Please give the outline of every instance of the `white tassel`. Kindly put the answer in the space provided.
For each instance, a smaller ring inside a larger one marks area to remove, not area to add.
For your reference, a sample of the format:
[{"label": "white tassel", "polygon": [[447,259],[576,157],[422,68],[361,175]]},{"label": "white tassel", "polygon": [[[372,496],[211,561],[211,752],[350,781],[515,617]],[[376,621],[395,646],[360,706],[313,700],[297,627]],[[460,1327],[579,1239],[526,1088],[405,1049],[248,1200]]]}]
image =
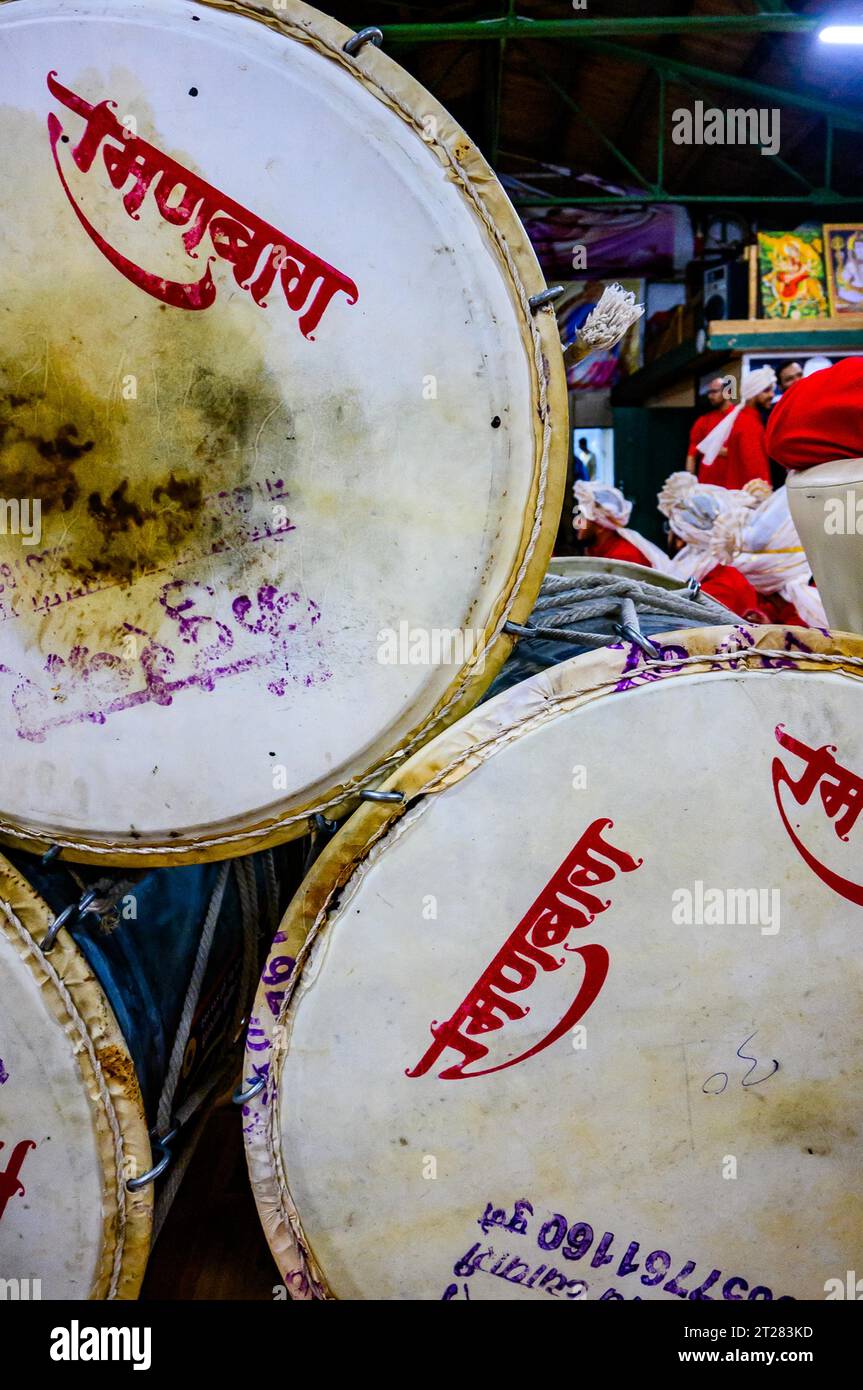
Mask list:
[{"label": "white tassel", "polygon": [[613,284],[605,288],[598,303],[591,312],[578,334],[579,344],[587,351],[611,349],[622,339],[629,328],[643,316],[646,307],[642,304],[636,304],[634,292],[624,290],[619,284]]}]

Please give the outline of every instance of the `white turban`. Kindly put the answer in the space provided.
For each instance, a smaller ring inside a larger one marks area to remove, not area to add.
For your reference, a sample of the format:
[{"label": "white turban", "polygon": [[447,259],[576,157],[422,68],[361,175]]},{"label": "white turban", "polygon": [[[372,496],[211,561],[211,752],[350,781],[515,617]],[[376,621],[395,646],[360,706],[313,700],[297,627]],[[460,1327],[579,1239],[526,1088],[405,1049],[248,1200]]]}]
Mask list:
[{"label": "white turban", "polygon": [[[688,543],[674,558],[666,572],[679,579],[694,578],[700,581],[717,565],[733,565],[763,595],[778,593],[795,607],[806,625],[828,627],[826,615],[817,590],[810,584],[811,570],[790,515],[785,486],[761,499],[761,489],[734,490],[696,483],[692,474],[672,474],[659,496],[659,504],[674,532]],[[686,477],[692,480],[688,485],[682,479]]]},{"label": "white turban", "polygon": [[614,531],[635,546],[645,558],[645,563],[664,572],[670,562],[665,552],[634,530],[626,527],[632,511],[632,503],[626,500],[620,490],[607,484],[579,480],[573,485],[577,505],[576,514]]},{"label": "white turban", "polygon": [[632,503],[628,502],[618,488],[605,484],[580,480],[575,483],[574,491],[580,514],[588,521],[594,521],[603,526],[614,529],[619,529],[625,527],[631,515]]},{"label": "white turban", "polygon": [[741,384],[741,401],[734,409],[723,416],[719,423],[697,447],[705,462],[709,464],[714,461],[730,436],[740,412],[748,402],[772,386],[775,387],[777,379],[773,368],[765,366],[744,374]]},{"label": "white turban", "polygon": [[805,380],[812,375],[822,370],[829,369],[833,364],[830,359],[823,356],[813,356],[807,360],[803,368],[802,376]]},{"label": "white turban", "polygon": [[711,538],[720,519],[728,517],[746,518],[759,503],[752,492],[699,483],[692,473],[681,472],[670,475],[658,496],[659,510],[667,517],[672,531],[687,543],[666,568],[666,572],[680,579],[693,578],[700,580],[720,562],[711,549]]},{"label": "white turban", "polygon": [[689,544],[705,544],[717,519],[721,514],[733,509],[747,512],[757,505],[759,498],[750,490],[737,490],[698,482],[694,474],[687,472],[677,472],[669,476],[658,496],[658,506],[661,513],[666,516],[673,532]]}]

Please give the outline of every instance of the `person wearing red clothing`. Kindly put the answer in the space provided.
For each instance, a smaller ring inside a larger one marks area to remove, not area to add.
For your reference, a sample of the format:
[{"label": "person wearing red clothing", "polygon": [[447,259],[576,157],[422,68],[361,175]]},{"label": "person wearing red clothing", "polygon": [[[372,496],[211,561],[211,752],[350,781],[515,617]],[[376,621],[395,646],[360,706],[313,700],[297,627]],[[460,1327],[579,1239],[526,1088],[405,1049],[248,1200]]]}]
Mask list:
[{"label": "person wearing red clothing", "polygon": [[670,570],[677,578],[695,578],[706,593],[738,616],[754,622],[767,622],[766,612],[755,588],[737,567],[717,557],[711,543],[717,520],[726,512],[742,513],[754,506],[757,499],[750,493],[735,493],[720,487],[704,487],[689,473],[679,472],[669,476],[658,497],[659,510],[667,517],[675,556]]},{"label": "person wearing red clothing", "polygon": [[[707,464],[703,458],[698,470],[698,481],[737,490],[743,489],[746,483],[754,479],[760,479],[771,485],[769,460],[765,442],[765,427],[754,404],[746,404],[741,411],[726,444],[712,464]],[[766,392],[756,399],[760,400],[767,396]]]},{"label": "person wearing red clothing", "polygon": [[628,540],[611,529],[594,522],[584,522],[579,534],[588,556],[627,561],[645,566],[651,566],[651,562],[644,553]]},{"label": "person wearing red clothing", "polygon": [[771,367],[763,367],[744,376],[741,388],[742,402],[724,415],[700,443],[701,461],[698,470],[698,482],[740,490],[751,480],[760,479],[771,486],[770,464],[765,441],[765,428],[757,407],[767,408],[773,400],[776,378]]},{"label": "person wearing red clothing", "polygon": [[667,559],[660,550],[636,531],[627,528],[633,505],[626,500],[620,490],[610,485],[580,480],[573,485],[576,504],[574,511],[574,524],[578,538],[584,546],[586,554],[593,557],[627,561],[650,567]]},{"label": "person wearing red clothing", "polygon": [[715,378],[708,384],[707,395],[709,406],[708,410],[696,419],[691,429],[686,459],[686,471],[695,472],[700,461],[699,448],[700,444],[715,427],[721,418],[734,408],[733,402],[725,398],[723,379]]},{"label": "person wearing red clothing", "polygon": [[670,475],[658,496],[659,506],[679,547],[669,571],[675,578],[696,578],[708,594],[750,622],[822,627],[827,623],[816,589],[809,582],[812,574],[790,516],[786,488],[772,494],[753,484],[740,491],[701,485],[686,471]]},{"label": "person wearing red clothing", "polygon": [[784,598],[777,592],[759,595],[760,604],[767,614],[765,621],[782,626],[797,626],[806,627],[810,625],[801,615],[795,605]]},{"label": "person wearing red clothing", "polygon": [[700,582],[703,591],[742,618],[761,623],[771,621],[764,602],[752,585],[736,567],[720,563],[707,573]]}]

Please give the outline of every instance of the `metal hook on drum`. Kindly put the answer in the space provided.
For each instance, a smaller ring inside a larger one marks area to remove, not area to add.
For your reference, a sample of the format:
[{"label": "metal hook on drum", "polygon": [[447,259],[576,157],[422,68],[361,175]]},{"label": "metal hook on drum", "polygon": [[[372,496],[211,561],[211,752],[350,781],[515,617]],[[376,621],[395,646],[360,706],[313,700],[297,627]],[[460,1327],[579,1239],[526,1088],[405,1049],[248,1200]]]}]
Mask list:
[{"label": "metal hook on drum", "polygon": [[530,297],[528,303],[532,314],[536,313],[540,310],[552,304],[563,295],[565,291],[563,285],[559,285],[549,288]]},{"label": "metal hook on drum", "polygon": [[343,45],[343,51],[350,56],[356,56],[365,45],[369,43],[376,47],[380,47],[383,41],[383,34],[380,28],[373,26],[363,28],[359,31]]},{"label": "metal hook on drum", "polygon": [[658,648],[648,640],[640,630],[628,623],[614,624],[617,633],[635,644],[645,655],[654,660],[662,660],[662,655]]},{"label": "metal hook on drum", "polygon": [[154,1152],[158,1152],[161,1156],[157,1162],[152,1167],[139,1177],[128,1179],[126,1183],[127,1191],[134,1193],[144,1189],[161,1177],[170,1165],[173,1157],[169,1150],[169,1145],[176,1137],[179,1129],[175,1126],[163,1138],[156,1138],[151,1141]]},{"label": "metal hook on drum", "polygon": [[82,895],[78,903],[70,904],[55,917],[40,944],[40,948],[44,954],[48,954],[53,949],[59,931],[74,919],[88,915],[92,909],[92,905],[99,900],[100,895],[96,889],[90,889]]},{"label": "metal hook on drum", "polygon": [[402,803],[405,799],[404,794],[396,791],[387,791],[365,790],[359,793],[360,800],[377,803]]},{"label": "metal hook on drum", "polygon": [[260,1076],[244,1088],[239,1085],[232,1095],[232,1103],[239,1106],[243,1106],[253,1099],[262,1092],[266,1084],[266,1079]]},{"label": "metal hook on drum", "polygon": [[55,945],[58,932],[79,914],[78,903],[69,905],[54,918],[40,944],[40,948],[43,954],[49,954]]}]

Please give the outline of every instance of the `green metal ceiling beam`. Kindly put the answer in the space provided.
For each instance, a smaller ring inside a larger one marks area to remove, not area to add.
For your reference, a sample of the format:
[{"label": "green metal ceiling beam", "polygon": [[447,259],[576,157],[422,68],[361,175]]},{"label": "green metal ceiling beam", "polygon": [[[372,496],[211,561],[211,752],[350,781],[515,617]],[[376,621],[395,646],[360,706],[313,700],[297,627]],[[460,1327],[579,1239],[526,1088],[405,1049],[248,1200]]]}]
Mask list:
[{"label": "green metal ceiling beam", "polygon": [[545,83],[572,112],[576,114],[623,166],[630,175],[651,197],[662,192],[661,184],[651,184],[611,139],[543,66],[533,58],[531,64],[540,77]]},{"label": "green metal ceiling beam", "polygon": [[755,14],[706,16],[594,18],[589,16],[555,20],[544,19],[536,20],[512,14],[485,20],[381,24],[385,42],[408,44],[454,40],[466,41],[512,39],[547,39],[552,38],[580,40],[590,37],[623,35],[653,38],[675,34],[706,33],[724,34],[809,33],[823,25],[823,17],[769,11]]},{"label": "green metal ceiling beam", "polygon": [[[770,156],[772,165],[784,170],[799,183],[810,193],[815,192],[815,185],[792,165],[785,160],[777,153]],[[704,94],[690,79],[681,77],[678,81],[698,99],[702,98]],[[664,127],[664,119],[661,114],[659,119],[663,122],[659,128],[659,134],[661,138]],[[760,154],[756,154],[755,150],[750,147],[749,152],[750,156],[761,158]],[[830,191],[830,181],[828,178],[823,186],[826,191]],[[827,131],[832,131],[829,116],[827,120]],[[660,77],[666,81],[664,74]]]},{"label": "green metal ceiling beam", "polygon": [[687,79],[700,85],[729,88],[740,94],[752,95],[772,104],[797,107],[831,119],[837,127],[863,131],[863,115],[831,102],[796,91],[772,86],[734,74],[703,68],[686,62],[599,40],[586,40],[585,47],[618,60],[649,67],[668,76]]}]

